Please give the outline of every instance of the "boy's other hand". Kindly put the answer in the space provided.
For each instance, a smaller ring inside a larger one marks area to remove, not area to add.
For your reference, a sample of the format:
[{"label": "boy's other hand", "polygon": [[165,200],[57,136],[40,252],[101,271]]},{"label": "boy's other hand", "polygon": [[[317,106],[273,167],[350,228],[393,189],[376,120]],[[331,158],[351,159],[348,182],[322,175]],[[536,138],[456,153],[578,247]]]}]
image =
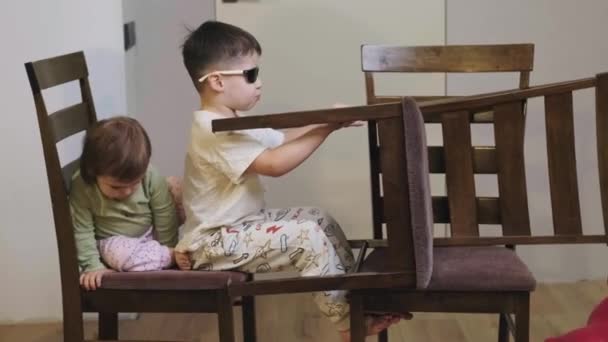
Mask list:
[{"label": "boy's other hand", "polygon": [[116,272],[111,269],[104,269],[95,271],[87,272],[80,275],[80,285],[89,291],[94,290],[101,286],[102,278],[104,274]]},{"label": "boy's other hand", "polygon": [[176,251],[174,251],[175,259],[177,265],[180,270],[189,270],[193,267],[192,266],[189,253],[184,253]]}]

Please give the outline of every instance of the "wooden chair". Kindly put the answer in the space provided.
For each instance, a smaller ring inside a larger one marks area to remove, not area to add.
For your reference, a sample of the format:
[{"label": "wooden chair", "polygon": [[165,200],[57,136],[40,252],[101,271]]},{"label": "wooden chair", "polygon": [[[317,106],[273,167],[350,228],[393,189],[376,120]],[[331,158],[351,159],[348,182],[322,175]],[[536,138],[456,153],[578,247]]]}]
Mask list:
[{"label": "wooden chair", "polygon": [[[378,123],[378,131],[384,143],[378,148],[383,174],[383,203],[382,220],[387,226],[387,240],[351,241],[351,246],[361,249],[353,273],[338,276],[294,278],[256,281],[230,285],[231,295],[255,295],[317,291],[338,289],[352,291],[352,326],[353,341],[364,341],[363,311],[386,312],[425,311],[503,312],[517,314],[518,341],[524,341],[527,336],[529,293],[535,286],[535,281],[525,265],[512,250],[501,247],[479,248],[453,248],[433,249],[431,199],[428,184],[428,164],[423,120],[412,99],[407,98],[400,103],[334,109],[217,120],[213,122],[214,131],[249,129],[266,127],[279,128],[295,127],[315,123],[372,120]],[[370,294],[392,293],[396,290],[414,294],[409,299],[420,306],[371,306],[366,300]],[[365,259],[367,247],[376,249]],[[459,282],[460,288],[454,289],[452,282]],[[493,283],[484,285],[484,279]],[[415,210],[410,210],[410,205],[415,205]],[[380,289],[377,293],[370,289]]]},{"label": "wooden chair", "polygon": [[[605,234],[591,235],[585,234],[582,229],[575,160],[572,92],[580,89],[595,88],[599,179],[605,226],[608,219],[608,191],[605,187],[608,177],[608,74],[600,74],[593,78],[457,99],[422,102],[419,107],[412,105],[406,109],[405,117],[424,117],[424,122],[438,122],[443,124],[445,152],[443,157],[448,180],[448,199],[432,199],[434,221],[449,221],[452,226],[452,237],[434,239],[434,265],[429,285],[426,289],[392,289],[353,291],[351,295],[354,327],[362,320],[363,310],[389,311],[398,308],[414,311],[439,312],[475,312],[515,314],[515,323],[509,315],[503,315],[499,326],[499,341],[508,341],[507,325],[513,327],[516,342],[529,341],[529,291],[534,288],[525,289],[522,268],[517,277],[515,272],[516,256],[510,249],[490,246],[530,244],[604,244],[608,242],[608,227]],[[534,236],[530,228],[526,187],[523,143],[525,120],[522,103],[533,97],[544,97],[549,163],[548,167],[554,227],[552,236]],[[489,110],[493,112],[496,147],[491,156],[482,160],[475,157],[470,140],[470,123],[475,113]],[[496,198],[476,198],[473,174],[480,167],[497,174],[500,196]],[[502,237],[479,237],[478,227],[479,223],[502,224]],[[409,183],[409,216],[420,213],[421,208],[413,205],[416,195],[424,191],[418,183]],[[374,251],[362,268],[373,267],[384,258]],[[385,199],[385,210],[397,210],[394,203],[389,205]],[[384,181],[384,188],[394,192],[390,181]],[[353,342],[363,340],[360,330]],[[497,266],[501,274],[491,274],[491,270]],[[381,166],[385,167],[380,144]],[[406,157],[408,170],[411,156]],[[414,220],[410,218],[411,226],[415,229]],[[389,244],[391,228],[388,224]],[[416,263],[421,255],[415,254]],[[430,157],[427,165],[433,165]],[[398,176],[386,175],[391,179]],[[387,136],[380,131],[380,137]]]},{"label": "wooden chair", "polygon": [[[168,270],[155,272],[140,272],[114,273],[104,276],[102,287],[95,291],[85,291],[79,287],[79,270],[68,199],[70,178],[79,165],[78,159],[61,166],[58,155],[56,143],[91,126],[97,120],[88,80],[88,73],[84,52],[69,54],[25,64],[36,107],[50,191],[60,264],[63,311],[64,341],[79,342],[84,340],[82,312],[99,312],[99,340],[118,340],[118,312],[209,312],[218,314],[220,341],[225,342],[234,342],[232,307],[236,300],[228,295],[227,284],[248,281],[251,276],[236,272],[209,272]],[[42,90],[72,81],[79,81],[82,98],[81,102],[48,115]],[[254,303],[252,297],[242,298],[243,314],[243,328],[245,341],[255,342]]]},{"label": "wooden chair", "polygon": [[[528,88],[530,73],[533,69],[534,51],[534,44],[512,44],[510,45],[458,45],[436,46],[401,46],[363,45],[361,49],[362,70],[365,76],[366,97],[368,105],[400,101],[400,96],[379,96],[375,90],[374,73],[496,73],[515,72],[519,73],[519,89]],[[368,143],[369,147],[373,227],[373,239],[380,239],[384,236],[382,226],[382,209],[383,205],[380,190],[381,173],[378,150],[381,143],[378,138],[377,122],[370,121],[368,125]],[[430,172],[436,174],[446,174],[443,146],[434,146],[429,148]],[[434,202],[434,207],[440,217],[436,217],[435,223],[445,223],[449,222],[446,197],[437,197]],[[493,157],[494,148],[486,146],[474,146],[474,156],[476,165]],[[472,123],[492,123],[493,118],[492,112],[474,113]],[[449,98],[455,96],[412,96],[417,102]],[[493,172],[482,167],[475,169],[475,173],[484,174]],[[388,334],[384,331],[380,336],[379,341],[384,342],[388,341]],[[462,234],[459,230],[451,233]]]},{"label": "wooden chair", "polygon": [[[388,262],[394,267],[388,270],[383,269],[380,273],[374,270],[363,272],[358,271],[368,247],[387,247],[386,241],[368,240],[350,240],[351,247],[362,249],[351,273],[333,276],[305,277],[294,277],[266,280],[255,280],[248,282],[230,284],[229,289],[230,296],[251,296],[337,290],[367,289],[374,288],[411,287],[415,285],[416,279],[416,271],[400,261],[407,259],[402,258],[396,263]],[[263,128],[268,127],[278,129],[304,126],[309,124],[330,123],[339,123],[362,120],[385,120],[392,119],[392,123],[401,120],[402,108],[393,104],[389,106],[364,106],[328,109],[288,113],[254,116],[215,120],[211,123],[215,132],[224,131]],[[398,236],[389,235],[389,241],[394,238],[396,242],[388,244],[392,253],[405,250],[404,245],[396,243]],[[387,221],[391,227],[395,224],[395,231],[402,226],[400,222],[391,218]],[[402,199],[401,193],[394,192],[395,198],[389,198],[398,201]]]}]

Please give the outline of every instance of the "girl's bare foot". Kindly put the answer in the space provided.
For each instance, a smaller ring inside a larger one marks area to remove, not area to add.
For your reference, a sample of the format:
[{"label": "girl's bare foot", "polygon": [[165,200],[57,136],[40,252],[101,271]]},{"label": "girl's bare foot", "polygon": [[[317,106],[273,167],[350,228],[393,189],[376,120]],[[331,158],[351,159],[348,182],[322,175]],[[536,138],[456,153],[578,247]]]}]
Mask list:
[{"label": "girl's bare foot", "polygon": [[[390,326],[399,322],[403,318],[399,315],[384,315],[380,316],[365,316],[366,336],[376,335]],[[341,337],[343,342],[351,342],[350,330],[346,330],[340,332]]]}]

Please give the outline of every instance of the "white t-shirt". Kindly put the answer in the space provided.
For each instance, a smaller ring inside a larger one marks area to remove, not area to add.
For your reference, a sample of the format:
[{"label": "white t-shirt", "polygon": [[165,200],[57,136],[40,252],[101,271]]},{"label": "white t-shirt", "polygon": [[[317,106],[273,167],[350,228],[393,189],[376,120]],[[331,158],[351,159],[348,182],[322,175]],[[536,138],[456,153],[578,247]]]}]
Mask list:
[{"label": "white t-shirt", "polygon": [[257,174],[244,173],[250,165],[265,149],[277,147],[284,142],[284,133],[271,129],[258,129],[212,133],[211,120],[225,118],[209,111],[195,111],[191,131],[191,135],[185,163],[185,174],[183,184],[183,200],[187,218],[184,227],[183,237],[175,248],[179,251],[195,251],[201,246],[205,231],[215,228],[234,225],[240,222],[261,218],[260,211],[265,207],[264,190]]}]

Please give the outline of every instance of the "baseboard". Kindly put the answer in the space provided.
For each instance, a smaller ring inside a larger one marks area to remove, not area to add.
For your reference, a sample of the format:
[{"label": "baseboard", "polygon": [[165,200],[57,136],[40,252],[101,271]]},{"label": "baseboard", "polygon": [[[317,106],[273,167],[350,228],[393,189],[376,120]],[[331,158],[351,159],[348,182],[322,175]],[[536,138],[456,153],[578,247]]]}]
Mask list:
[{"label": "baseboard", "polygon": [[[37,318],[32,319],[16,320],[0,320],[0,325],[24,325],[47,324],[60,323],[62,320],[61,316],[57,317],[53,316]],[[119,313],[119,320],[135,320],[139,318],[140,313]],[[94,321],[98,320],[98,314],[94,313],[83,313],[83,320],[88,321]]]},{"label": "baseboard", "polygon": [[[137,320],[139,317],[139,313],[119,313],[118,319],[121,320]],[[83,320],[88,321],[94,321],[98,320],[98,314],[96,313],[84,313],[83,316]]]}]

